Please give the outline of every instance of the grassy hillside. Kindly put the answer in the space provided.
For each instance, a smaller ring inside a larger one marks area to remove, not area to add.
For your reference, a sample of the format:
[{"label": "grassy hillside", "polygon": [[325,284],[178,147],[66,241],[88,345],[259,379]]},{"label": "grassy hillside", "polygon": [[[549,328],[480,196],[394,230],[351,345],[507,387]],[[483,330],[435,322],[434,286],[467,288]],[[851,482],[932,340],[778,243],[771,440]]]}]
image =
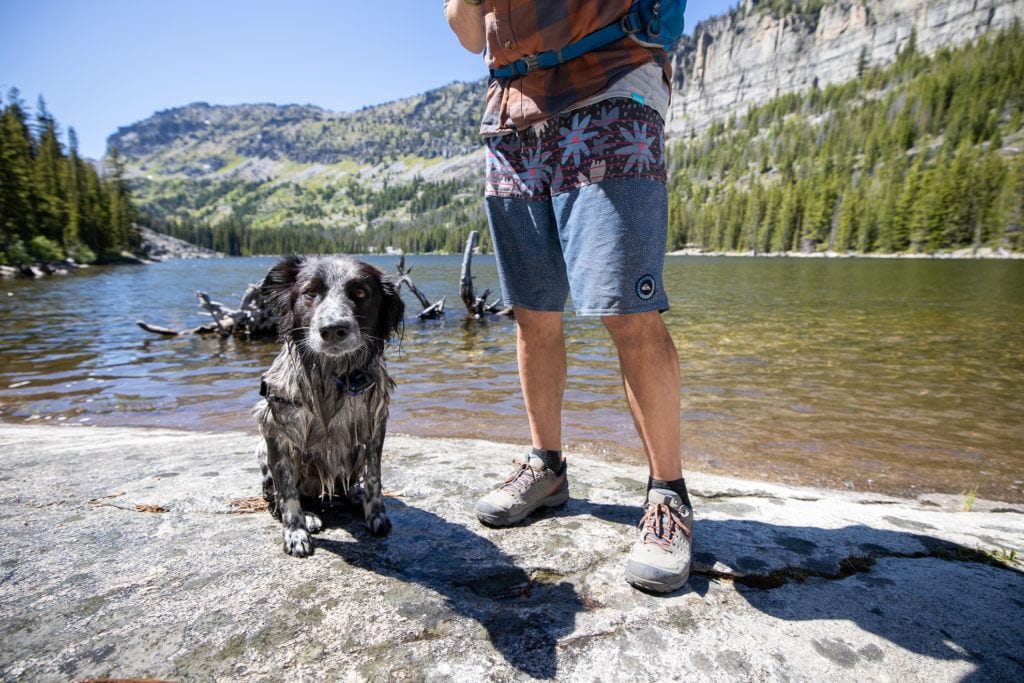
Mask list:
[{"label": "grassy hillside", "polygon": [[142,122],[118,130],[109,143],[131,159],[130,182],[151,227],[227,253],[240,254],[332,248],[351,250],[396,247],[411,251],[457,250],[467,231],[484,227],[479,201],[482,185],[473,169],[465,170],[465,156],[480,148],[478,133],[482,83],[457,83],[410,98],[342,115],[315,107],[262,105],[212,106],[201,103],[162,112]]}]

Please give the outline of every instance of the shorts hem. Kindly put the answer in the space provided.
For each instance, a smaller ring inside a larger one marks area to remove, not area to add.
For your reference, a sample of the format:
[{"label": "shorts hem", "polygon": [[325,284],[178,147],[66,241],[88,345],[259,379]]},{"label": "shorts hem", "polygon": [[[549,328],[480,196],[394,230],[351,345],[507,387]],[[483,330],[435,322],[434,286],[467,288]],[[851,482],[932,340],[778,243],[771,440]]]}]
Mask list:
[{"label": "shorts hem", "polygon": [[532,305],[528,305],[511,301],[505,299],[504,303],[510,307],[516,307],[535,312],[564,312],[565,308],[564,304],[560,307],[557,308],[553,307],[545,307]]},{"label": "shorts hem", "polygon": [[580,317],[599,317],[635,314],[637,313],[656,312],[664,313],[670,309],[669,305],[667,301],[663,301],[650,305],[630,307],[622,307],[603,309],[587,308],[589,309],[574,309],[576,315]]}]

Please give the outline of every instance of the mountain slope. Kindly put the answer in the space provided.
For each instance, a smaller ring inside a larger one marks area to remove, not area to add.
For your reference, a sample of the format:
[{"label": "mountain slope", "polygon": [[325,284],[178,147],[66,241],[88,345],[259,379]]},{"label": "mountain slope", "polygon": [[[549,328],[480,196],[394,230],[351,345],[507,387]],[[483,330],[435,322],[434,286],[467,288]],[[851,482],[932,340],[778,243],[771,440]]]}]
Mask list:
[{"label": "mountain slope", "polygon": [[[452,248],[467,230],[484,226],[480,202],[482,156],[476,132],[485,81],[453,84],[412,97],[350,113],[335,113],[307,105],[265,105],[212,106],[201,103],[161,112],[146,120],[120,129],[109,141],[129,159],[127,172],[155,227],[218,249],[311,249],[337,243],[353,249],[394,246],[410,249]],[[747,0],[729,14],[700,24],[674,51],[675,93],[667,127],[669,137],[687,141],[790,92],[812,92],[831,83],[846,83],[873,67],[894,63],[900,50],[930,54],[942,47],[960,45],[1024,18],[1024,0]],[[717,238],[700,244],[709,248],[729,243]],[[280,232],[273,237],[263,234],[269,228]]]}]

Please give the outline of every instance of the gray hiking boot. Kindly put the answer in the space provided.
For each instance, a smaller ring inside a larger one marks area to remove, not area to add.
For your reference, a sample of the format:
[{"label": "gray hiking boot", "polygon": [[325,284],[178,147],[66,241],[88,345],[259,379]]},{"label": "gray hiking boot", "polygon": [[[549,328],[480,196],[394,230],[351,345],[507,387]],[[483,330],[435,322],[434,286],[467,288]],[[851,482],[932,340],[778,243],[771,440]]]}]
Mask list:
[{"label": "gray hiking boot", "polygon": [[639,524],[639,538],[633,546],[626,564],[625,573],[626,580],[633,586],[655,592],[667,592],[675,590],[684,585],[689,578],[691,562],[692,511],[682,503],[680,496],[668,489],[651,489],[648,493],[644,514]]},{"label": "gray hiking boot", "polygon": [[498,488],[479,499],[476,505],[476,513],[479,521],[492,526],[504,526],[514,524],[521,521],[540,507],[553,507],[565,503],[569,497],[567,477],[567,465],[563,461],[560,475],[546,468],[544,462],[538,457],[532,456],[527,463],[514,459],[515,469]]}]

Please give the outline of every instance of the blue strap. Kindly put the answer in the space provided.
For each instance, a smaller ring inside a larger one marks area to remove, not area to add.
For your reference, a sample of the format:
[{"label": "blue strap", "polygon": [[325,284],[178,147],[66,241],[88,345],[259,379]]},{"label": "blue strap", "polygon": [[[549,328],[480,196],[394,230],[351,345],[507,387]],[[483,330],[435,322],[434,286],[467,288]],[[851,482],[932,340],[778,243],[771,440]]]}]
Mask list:
[{"label": "blue strap", "polygon": [[596,31],[561,49],[544,52],[522,58],[504,67],[490,70],[491,76],[497,78],[521,77],[538,68],[552,68],[616,41],[639,30],[642,26],[639,13],[634,11],[624,16],[621,20]]}]

